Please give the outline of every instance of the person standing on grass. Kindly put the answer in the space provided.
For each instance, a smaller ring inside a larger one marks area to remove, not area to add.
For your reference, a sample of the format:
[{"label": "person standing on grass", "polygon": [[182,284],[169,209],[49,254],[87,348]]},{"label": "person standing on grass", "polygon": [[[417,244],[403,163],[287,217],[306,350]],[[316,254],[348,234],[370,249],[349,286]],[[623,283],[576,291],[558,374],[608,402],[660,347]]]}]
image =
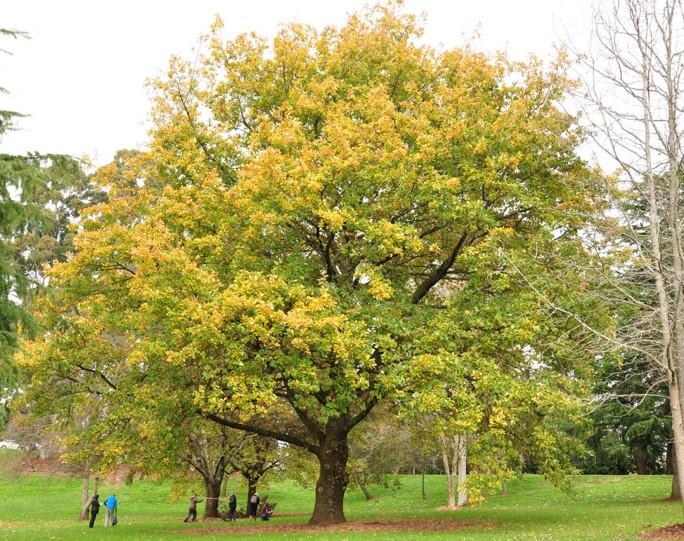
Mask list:
[{"label": "person standing on grass", "polygon": [[90,510],[90,517],[89,528],[93,528],[96,517],[99,512],[100,505],[99,500],[99,494],[95,494],[92,498],[89,506]]},{"label": "person standing on grass", "polygon": [[260,498],[257,492],[254,492],[249,501],[249,507],[248,516],[252,518],[256,522],[260,502]]},{"label": "person standing on grass", "polygon": [[117,515],[117,500],[115,494],[113,494],[106,499],[104,504],[106,509],[105,519],[104,523],[105,527],[111,526],[115,526],[118,522]]},{"label": "person standing on grass", "polygon": [[234,492],[232,492],[229,498],[228,505],[229,503],[229,512],[228,517],[229,521],[236,521],[236,515],[237,501],[236,496]]},{"label": "person standing on grass", "polygon": [[198,503],[204,500],[198,500],[196,494],[193,494],[190,501],[188,514],[183,521],[187,523],[191,518],[194,523],[197,519],[197,503]]}]

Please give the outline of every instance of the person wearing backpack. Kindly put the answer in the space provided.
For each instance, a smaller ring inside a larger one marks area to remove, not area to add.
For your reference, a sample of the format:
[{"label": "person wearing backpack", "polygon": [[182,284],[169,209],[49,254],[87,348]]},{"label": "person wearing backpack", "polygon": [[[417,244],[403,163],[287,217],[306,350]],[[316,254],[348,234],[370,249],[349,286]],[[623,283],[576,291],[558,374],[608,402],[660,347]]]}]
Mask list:
[{"label": "person wearing backpack", "polygon": [[256,490],[249,500],[249,506],[248,517],[252,517],[255,522],[256,521],[259,507],[260,498]]}]

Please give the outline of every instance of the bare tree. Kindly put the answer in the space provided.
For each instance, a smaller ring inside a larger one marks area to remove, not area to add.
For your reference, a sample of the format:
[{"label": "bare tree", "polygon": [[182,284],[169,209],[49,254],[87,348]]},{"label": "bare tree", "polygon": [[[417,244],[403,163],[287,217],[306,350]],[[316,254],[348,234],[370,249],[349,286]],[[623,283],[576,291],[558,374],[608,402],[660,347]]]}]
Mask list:
[{"label": "bare tree", "polygon": [[[585,116],[591,123],[591,132],[602,159],[611,159],[619,170],[608,179],[616,227],[612,235],[598,234],[601,256],[610,253],[612,257],[605,279],[609,281],[602,295],[618,307],[621,325],[616,336],[608,339],[618,347],[636,350],[667,382],[671,407],[676,461],[675,471],[684,471],[684,250],[682,244],[682,170],[681,117],[684,112],[682,78],[684,70],[684,0],[609,0],[609,5],[595,15],[595,48],[587,58],[590,76],[586,86],[589,107]],[[678,476],[679,491],[684,488],[684,476]]]}]

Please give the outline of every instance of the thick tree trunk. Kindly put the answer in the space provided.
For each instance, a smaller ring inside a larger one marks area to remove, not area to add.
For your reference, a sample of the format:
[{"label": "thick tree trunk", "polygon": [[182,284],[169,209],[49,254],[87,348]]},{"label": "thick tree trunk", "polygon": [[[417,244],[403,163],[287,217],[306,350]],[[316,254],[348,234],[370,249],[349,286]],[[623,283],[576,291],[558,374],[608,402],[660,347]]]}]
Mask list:
[{"label": "thick tree trunk", "polygon": [[466,505],[468,500],[466,484],[467,478],[467,436],[455,436],[455,443],[457,447],[458,456],[457,461],[458,483],[458,495],[457,506],[462,507]]},{"label": "thick tree trunk", "polygon": [[205,503],[204,518],[215,518],[219,517],[218,506],[219,508],[219,498],[221,489],[222,479],[214,480],[205,480]]},{"label": "thick tree trunk", "polygon": [[89,483],[89,474],[86,470],[83,475],[82,482],[82,506],[80,514],[80,520],[89,520],[88,506],[90,502]]},{"label": "thick tree trunk", "polygon": [[635,467],[637,474],[642,475],[648,475],[647,457],[642,448],[636,447],[633,451],[633,458]]},{"label": "thick tree trunk", "polygon": [[344,496],[349,481],[346,469],[349,455],[347,432],[344,428],[332,428],[328,428],[317,455],[319,462],[319,476],[316,486],[315,504],[313,514],[309,522],[311,524],[324,524],[344,522],[345,518],[343,508]]},{"label": "thick tree trunk", "polygon": [[249,503],[251,500],[252,495],[256,492],[257,492],[257,487],[259,479],[259,477],[251,476],[247,477],[248,489],[247,502]]}]

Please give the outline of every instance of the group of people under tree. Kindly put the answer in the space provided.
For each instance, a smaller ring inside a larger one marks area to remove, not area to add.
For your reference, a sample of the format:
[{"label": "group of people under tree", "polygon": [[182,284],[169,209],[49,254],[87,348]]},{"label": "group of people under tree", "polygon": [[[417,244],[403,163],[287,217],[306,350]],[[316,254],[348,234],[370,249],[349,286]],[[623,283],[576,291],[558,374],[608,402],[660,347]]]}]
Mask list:
[{"label": "group of people under tree", "polygon": [[[267,497],[262,501],[258,493],[254,492],[249,499],[247,506],[247,517],[256,521],[258,516],[265,521],[271,518],[273,511],[273,506],[267,501]],[[114,493],[105,500],[104,504],[106,511],[104,523],[105,527],[117,525],[118,521],[117,514],[117,499]],[[189,503],[188,513],[182,522],[195,522],[197,519],[197,504],[205,501],[198,498],[197,494],[193,494]],[[92,498],[89,505],[90,518],[89,527],[93,528],[101,506],[99,499],[99,494],[95,494]],[[237,520],[237,497],[233,491],[228,498],[228,506],[227,519],[232,522]]]},{"label": "group of people under tree", "polygon": [[[258,515],[263,520],[269,520],[273,512],[273,506],[268,502],[266,497],[261,505],[262,501],[258,493],[254,492],[249,498],[247,506],[247,517],[256,521]],[[197,519],[197,504],[205,500],[198,498],[197,494],[193,494],[190,500],[188,513],[184,520],[185,523],[190,522],[195,522]],[[233,522],[237,520],[237,497],[233,491],[228,499],[228,505],[227,520]]]}]

